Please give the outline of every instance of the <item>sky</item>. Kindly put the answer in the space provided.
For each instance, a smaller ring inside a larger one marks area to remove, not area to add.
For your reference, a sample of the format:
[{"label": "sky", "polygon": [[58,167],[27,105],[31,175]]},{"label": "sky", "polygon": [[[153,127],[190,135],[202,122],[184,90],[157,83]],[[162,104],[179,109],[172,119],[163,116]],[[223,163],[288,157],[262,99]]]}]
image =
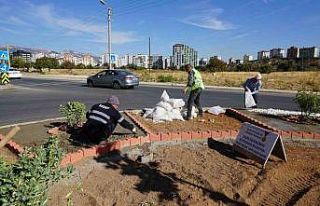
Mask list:
[{"label": "sky", "polygon": [[226,60],[231,57],[240,58],[245,54],[256,56],[258,50],[269,50],[273,48],[287,48],[293,45],[300,47],[320,46],[320,0],[106,0],[108,6],[101,5],[99,0],[0,0],[0,45],[8,44],[26,47],[50,49],[55,51],[72,50],[100,55],[107,50],[107,6],[111,7],[113,11],[112,18],[112,52],[120,55],[129,54],[148,54],[148,38],[151,37],[151,53],[168,56],[172,54],[172,46],[176,43],[186,44],[198,51],[200,57],[221,56]]}]

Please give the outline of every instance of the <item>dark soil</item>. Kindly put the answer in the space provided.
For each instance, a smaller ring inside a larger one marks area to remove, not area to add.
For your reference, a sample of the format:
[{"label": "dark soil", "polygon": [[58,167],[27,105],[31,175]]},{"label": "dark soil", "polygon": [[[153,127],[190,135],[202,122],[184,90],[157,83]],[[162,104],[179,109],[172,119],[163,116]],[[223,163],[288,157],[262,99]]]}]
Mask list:
[{"label": "dark soil", "polygon": [[151,119],[146,119],[141,116],[141,114],[132,112],[131,114],[141,122],[149,129],[153,132],[157,133],[158,132],[166,132],[197,131],[220,130],[236,130],[240,129],[241,125],[240,121],[232,117],[230,117],[224,114],[217,115],[213,115],[208,113],[204,113],[203,117],[198,117],[194,119],[187,121],[180,121],[176,120],[171,122],[153,123]]}]

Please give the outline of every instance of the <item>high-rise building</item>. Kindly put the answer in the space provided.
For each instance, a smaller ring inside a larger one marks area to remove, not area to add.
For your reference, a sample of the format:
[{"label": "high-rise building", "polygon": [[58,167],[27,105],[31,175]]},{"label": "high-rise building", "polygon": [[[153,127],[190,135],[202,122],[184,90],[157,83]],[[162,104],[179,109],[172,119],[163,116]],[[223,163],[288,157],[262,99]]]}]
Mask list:
[{"label": "high-rise building", "polygon": [[270,51],[269,51],[261,50],[263,51],[259,51],[257,57],[258,60],[266,59],[270,58]]},{"label": "high-rise building", "polygon": [[300,54],[299,56],[300,51],[298,47],[295,47],[293,46],[287,49],[287,58],[290,59],[295,59],[299,58]]},{"label": "high-rise building", "polygon": [[310,47],[308,48],[300,48],[300,58],[318,58],[319,56],[319,48],[315,47]]},{"label": "high-rise building", "polygon": [[254,59],[252,55],[247,55],[246,53],[243,57],[243,62],[247,62],[255,60]]},{"label": "high-rise building", "polygon": [[23,51],[25,50],[18,50],[14,52],[12,52],[12,56],[11,57],[12,59],[19,58],[23,59],[26,62],[31,62],[32,55],[31,52]]},{"label": "high-rise building", "polygon": [[164,67],[163,63],[164,59],[163,61],[163,56],[159,55],[153,55],[152,54],[151,59],[152,68],[159,69],[163,69]]},{"label": "high-rise building", "polygon": [[177,44],[173,45],[173,65],[178,69],[179,69],[183,66],[190,64],[194,67],[196,67],[198,64],[197,60],[198,58],[198,52],[192,48],[186,45],[182,44]]},{"label": "high-rise building", "polygon": [[38,52],[40,53],[36,53],[32,54],[31,60],[32,62],[36,62],[36,60],[41,58],[45,57],[45,54],[42,52]]},{"label": "high-rise building", "polygon": [[163,68],[166,69],[172,67],[172,57],[170,56],[166,57],[164,57],[163,62]]},{"label": "high-rise building", "polygon": [[149,68],[148,67],[149,63],[149,57],[148,55],[138,54],[139,55],[135,55],[133,58],[133,64],[139,67]]},{"label": "high-rise building", "polygon": [[89,54],[85,54],[82,58],[82,63],[87,66],[89,65],[94,66],[96,66],[98,63],[95,58],[91,55]]},{"label": "high-rise building", "polygon": [[[105,54],[101,55],[101,65],[104,65],[102,64],[108,63],[109,65],[109,53],[103,53]],[[111,53],[111,63],[113,64],[117,67],[118,67],[117,63],[118,55],[116,54]]]},{"label": "high-rise building", "polygon": [[270,58],[284,58],[285,54],[285,50],[281,48],[273,48],[275,49],[271,49],[270,52]]}]

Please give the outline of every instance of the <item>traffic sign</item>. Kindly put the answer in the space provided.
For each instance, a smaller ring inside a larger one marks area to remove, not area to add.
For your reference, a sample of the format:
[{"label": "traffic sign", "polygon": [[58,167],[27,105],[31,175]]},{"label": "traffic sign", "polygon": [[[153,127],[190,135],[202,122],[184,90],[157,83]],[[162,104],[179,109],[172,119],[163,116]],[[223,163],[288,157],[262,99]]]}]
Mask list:
[{"label": "traffic sign", "polygon": [[1,74],[1,84],[4,85],[10,83],[9,77],[8,73],[4,72],[2,73]]},{"label": "traffic sign", "polygon": [[0,72],[8,72],[9,70],[9,56],[7,51],[1,51],[0,49]]},{"label": "traffic sign", "polygon": [[263,165],[263,169],[264,168],[271,154],[272,154],[286,161],[287,159],[283,143],[280,135],[276,133],[254,125],[246,122],[243,123],[239,133],[238,133],[235,144],[233,146],[235,150],[241,153]]}]

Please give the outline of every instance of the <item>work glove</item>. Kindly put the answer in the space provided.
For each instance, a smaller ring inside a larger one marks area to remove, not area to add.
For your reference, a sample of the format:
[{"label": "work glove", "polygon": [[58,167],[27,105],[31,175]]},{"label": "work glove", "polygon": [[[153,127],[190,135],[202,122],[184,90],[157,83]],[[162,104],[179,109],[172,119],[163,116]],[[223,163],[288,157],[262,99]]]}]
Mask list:
[{"label": "work glove", "polygon": [[133,133],[137,133],[137,130],[135,126],[132,130]]}]

